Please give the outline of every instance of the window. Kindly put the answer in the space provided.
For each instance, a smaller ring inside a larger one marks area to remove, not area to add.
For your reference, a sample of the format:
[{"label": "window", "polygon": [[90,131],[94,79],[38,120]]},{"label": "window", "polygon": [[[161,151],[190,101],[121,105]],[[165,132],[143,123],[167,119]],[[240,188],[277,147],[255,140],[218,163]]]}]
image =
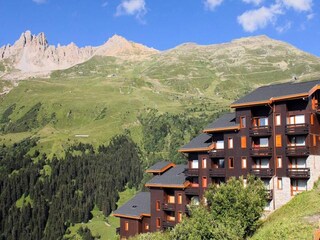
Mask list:
[{"label": "window", "polygon": [[233,149],[233,138],[228,138],[228,147],[229,149]]},{"label": "window", "polygon": [[282,178],[278,178],[277,181],[277,187],[280,191],[281,190],[283,189],[283,185]]},{"label": "window", "polygon": [[260,120],[259,125],[260,126],[268,126],[268,118],[267,117],[263,117],[258,120]]},{"label": "window", "polygon": [[223,159],[219,159],[218,164],[218,168],[225,168],[225,160]]},{"label": "window", "polygon": [[177,218],[178,222],[181,222],[182,218],[182,212],[178,212],[178,214]]},{"label": "window", "polygon": [[247,158],[246,157],[242,157],[241,160],[242,164],[240,165],[242,165],[242,169],[246,169],[247,167]]},{"label": "window", "polygon": [[158,218],[156,220],[156,227],[159,228],[161,227],[161,220],[162,219]]},{"label": "window", "polygon": [[292,158],[290,164],[290,168],[306,168],[306,158]]},{"label": "window", "polygon": [[202,177],[202,187],[205,188],[207,187],[207,177]]},{"label": "window", "polygon": [[207,160],[208,159],[204,158],[202,160],[202,168],[205,169],[207,168]]},{"label": "window", "polygon": [[149,230],[149,223],[145,223],[144,228],[145,230]]},{"label": "window", "polygon": [[279,133],[277,136],[276,134],[276,147],[282,147],[282,137]]},{"label": "window", "polygon": [[294,137],[290,137],[289,140],[289,145],[292,146],[305,146],[305,142],[306,138],[305,136],[292,136]]},{"label": "window", "polygon": [[224,140],[218,140],[216,144],[216,149],[224,149]]},{"label": "window", "polygon": [[268,138],[260,138],[259,143],[260,141],[260,147],[268,147],[269,146],[268,142]]},{"label": "window", "polygon": [[182,204],[182,194],[179,193],[178,196],[177,204],[178,202],[178,204]]},{"label": "window", "polygon": [[307,182],[306,180],[296,179],[291,179],[291,195],[295,195],[300,192],[308,190],[307,189]]},{"label": "window", "polygon": [[229,167],[230,168],[234,168],[234,158],[233,157],[229,157],[228,161]]},{"label": "window", "polygon": [[313,146],[314,146],[318,145],[317,144],[316,145],[317,141],[316,135],[313,135]]},{"label": "window", "polygon": [[305,122],[305,116],[303,115],[291,115],[293,116],[289,116],[287,119],[287,124],[289,125],[300,124],[304,124]]},{"label": "window", "polygon": [[310,117],[310,124],[313,125],[314,125],[314,114],[311,114]]},{"label": "window", "polygon": [[198,169],[198,164],[199,166],[198,161],[199,160],[192,160],[191,164],[191,168],[194,169]]},{"label": "window", "polygon": [[170,203],[175,203],[175,196],[173,195],[167,195],[167,202]]},{"label": "window", "polygon": [[240,128],[245,128],[246,126],[246,117],[242,116],[241,118],[240,116]]},{"label": "window", "polygon": [[129,222],[127,221],[125,221],[125,228],[124,226],[125,230],[125,231],[129,231]]},{"label": "window", "polygon": [[258,158],[260,159],[256,159],[254,163],[254,167],[257,168],[265,168],[263,169],[269,168],[269,159],[267,158]]},{"label": "window", "polygon": [[282,157],[281,156],[277,156],[277,168],[282,168]]},{"label": "window", "polygon": [[160,202],[158,199],[156,202],[156,211],[160,211],[160,205],[161,207]]},{"label": "window", "polygon": [[247,147],[246,140],[246,136],[242,136],[241,139],[241,148],[246,148]]},{"label": "window", "polygon": [[258,118],[259,117],[253,119],[253,126],[256,127],[261,127],[268,126],[268,117],[262,117]]},{"label": "window", "polygon": [[280,126],[281,124],[281,115],[280,114],[276,114],[276,120],[275,118],[276,126]]}]

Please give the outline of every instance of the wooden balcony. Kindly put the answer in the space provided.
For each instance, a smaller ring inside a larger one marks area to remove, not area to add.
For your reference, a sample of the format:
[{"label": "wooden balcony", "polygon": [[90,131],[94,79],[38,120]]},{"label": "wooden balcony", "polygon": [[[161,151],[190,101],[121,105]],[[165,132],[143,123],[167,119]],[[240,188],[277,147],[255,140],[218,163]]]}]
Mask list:
[{"label": "wooden balcony", "polygon": [[250,171],[250,173],[256,176],[261,177],[272,177],[273,175],[273,169],[267,168],[252,168]]},{"label": "wooden balcony", "polygon": [[287,135],[305,134],[308,134],[309,130],[309,125],[307,124],[288,124],[290,125],[286,125],[286,127],[285,131]]},{"label": "wooden balcony", "polygon": [[120,227],[117,227],[116,230],[116,235],[120,235]]},{"label": "wooden balcony", "polygon": [[250,155],[254,157],[261,157],[268,156],[272,156],[272,148],[268,147],[253,147],[255,148],[251,148]]},{"label": "wooden balcony", "polygon": [[251,137],[258,136],[270,136],[272,132],[271,126],[256,126],[258,127],[253,127],[249,129],[249,134]]},{"label": "wooden balcony", "polygon": [[195,176],[195,177],[199,175],[199,169],[194,169],[186,168],[185,170],[185,174],[187,177],[191,177]]},{"label": "wooden balcony", "polygon": [[310,178],[310,168],[288,168],[287,171],[287,176],[291,178]]},{"label": "wooden balcony", "polygon": [[266,190],[267,194],[267,198],[268,200],[272,200],[273,198],[273,190]]},{"label": "wooden balcony", "polygon": [[164,211],[175,211],[175,204],[173,203],[163,203],[162,208]]},{"label": "wooden balcony", "polygon": [[209,176],[212,177],[225,177],[226,175],[226,169],[224,168],[211,168],[213,169],[209,169]]},{"label": "wooden balcony", "polygon": [[290,146],[286,147],[286,155],[289,156],[308,156],[309,154],[309,147],[305,146]]},{"label": "wooden balcony", "polygon": [[188,195],[195,196],[199,196],[199,187],[189,187],[185,189],[185,194]]},{"label": "wooden balcony", "polygon": [[174,221],[163,220],[162,225],[162,226],[164,229],[171,228],[172,228],[176,225]]},{"label": "wooden balcony", "polygon": [[225,152],[225,150],[223,149],[214,149],[210,151],[209,152],[209,157],[212,158],[224,158]]}]

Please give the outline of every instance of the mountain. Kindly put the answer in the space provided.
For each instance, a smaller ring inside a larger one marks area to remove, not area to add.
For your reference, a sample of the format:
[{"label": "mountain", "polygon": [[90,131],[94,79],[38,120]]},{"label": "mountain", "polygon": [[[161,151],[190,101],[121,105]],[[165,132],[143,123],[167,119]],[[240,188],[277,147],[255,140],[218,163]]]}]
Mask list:
[{"label": "mountain", "polygon": [[[134,58],[134,59],[141,58],[157,53],[158,51],[136,43],[130,42],[124,38],[116,35],[110,38],[106,43],[101,46],[95,47],[89,46],[81,48],[77,47],[73,42],[66,46],[54,46],[49,44],[44,33],[34,35],[29,31],[25,31],[20,37],[12,46],[7,45],[0,48],[0,62],[2,62],[4,73],[8,72],[9,73],[6,78],[12,79],[27,78],[31,76],[39,76],[46,75],[53,70],[65,69],[88,60],[92,57],[97,55],[102,56],[114,56]],[[0,69],[0,77],[1,75],[1,67]]]},{"label": "mountain", "polygon": [[[284,42],[278,41],[265,36],[260,36],[238,39],[228,43],[203,46],[192,43],[187,43],[162,52],[128,41],[122,37],[115,35],[99,47],[78,48],[74,44],[68,47],[50,46],[43,33],[36,36],[26,31],[14,45],[1,48],[0,72],[5,75],[1,79],[28,79],[24,81],[15,81],[0,80],[0,88],[2,88],[2,97],[0,107],[0,125],[2,132],[0,143],[15,142],[27,136],[37,135],[41,138],[42,152],[62,152],[65,146],[74,141],[79,141],[79,136],[89,136],[80,140],[98,145],[108,140],[114,135],[122,132],[127,129],[134,133],[134,140],[141,141],[143,126],[138,117],[148,109],[157,109],[160,113],[185,114],[192,116],[201,116],[205,113],[210,115],[225,109],[231,102],[257,87],[268,84],[291,81],[302,81],[320,79],[320,59]],[[56,67],[62,68],[68,65],[72,66],[66,69],[50,70]],[[17,70],[23,66],[29,66],[24,70]],[[29,72],[33,69],[41,72]],[[168,148],[171,143],[168,138]]]}]

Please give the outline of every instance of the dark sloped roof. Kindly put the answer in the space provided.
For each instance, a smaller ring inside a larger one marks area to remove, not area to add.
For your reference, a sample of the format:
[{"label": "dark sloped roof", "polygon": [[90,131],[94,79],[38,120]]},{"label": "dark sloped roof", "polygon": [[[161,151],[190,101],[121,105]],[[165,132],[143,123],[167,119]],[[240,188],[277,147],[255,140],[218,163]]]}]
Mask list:
[{"label": "dark sloped roof", "polygon": [[143,214],[144,215],[148,215],[151,214],[150,205],[150,192],[140,192],[118,209],[114,212],[114,216],[121,215],[126,216],[134,218],[141,218]]},{"label": "dark sloped roof", "polygon": [[162,162],[158,162],[152,166],[148,169],[145,171],[151,173],[153,172],[156,173],[160,173],[164,171],[165,171],[171,167],[175,166],[174,164],[168,161],[160,161]]},{"label": "dark sloped roof", "polygon": [[185,176],[184,172],[187,166],[188,165],[176,165],[176,166],[163,173],[162,175],[157,175],[151,179],[151,180],[146,183],[146,186],[150,185],[154,186],[159,185],[159,186],[168,185],[172,185],[176,186],[181,185],[182,188],[186,180],[186,176]]},{"label": "dark sloped roof", "polygon": [[212,144],[211,138],[213,137],[211,135],[206,133],[203,133],[194,138],[187,144],[183,146],[180,150],[181,151],[189,149],[193,149],[198,148],[196,149],[202,148],[206,148]]},{"label": "dark sloped roof", "polygon": [[235,113],[233,112],[231,113],[229,113],[225,114],[219,118],[217,119],[212,123],[205,127],[204,131],[215,129],[222,129],[236,127],[238,126],[235,121]]},{"label": "dark sloped roof", "polygon": [[277,84],[273,85],[265,86],[258,88],[257,89],[236,101],[231,105],[243,104],[247,103],[262,102],[271,100],[272,98],[276,98],[288,96],[298,94],[304,94],[304,93],[308,94],[308,93],[312,88],[318,84],[320,84],[320,80],[315,80],[317,81],[302,82],[296,83],[291,82],[289,83]]}]

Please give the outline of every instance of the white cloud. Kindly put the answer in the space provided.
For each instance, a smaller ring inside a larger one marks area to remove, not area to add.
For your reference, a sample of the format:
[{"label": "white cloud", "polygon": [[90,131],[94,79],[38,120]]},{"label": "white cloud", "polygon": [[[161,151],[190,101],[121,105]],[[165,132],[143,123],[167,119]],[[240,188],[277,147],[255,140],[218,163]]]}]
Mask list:
[{"label": "white cloud", "polygon": [[205,3],[206,8],[210,10],[211,11],[213,11],[217,6],[221,5],[224,0],[205,0],[204,5]]},{"label": "white cloud", "polygon": [[101,5],[101,7],[105,8],[108,4],[108,1],[104,1]]},{"label": "white cloud", "polygon": [[313,13],[307,15],[307,19],[310,20],[314,18],[315,14]]},{"label": "white cloud", "polygon": [[242,0],[243,2],[249,4],[253,4],[257,6],[261,4],[264,0]]},{"label": "white cloud", "polygon": [[313,2],[313,0],[282,0],[283,3],[286,7],[291,8],[292,8],[297,11],[311,11]]},{"label": "white cloud", "polygon": [[273,23],[276,21],[278,15],[283,13],[279,4],[275,4],[268,8],[264,6],[258,9],[254,10],[247,11],[245,12],[237,18],[239,24],[243,27],[244,31],[249,32],[253,32],[259,29],[261,29],[265,28],[268,24]]},{"label": "white cloud", "polygon": [[47,2],[47,0],[31,0],[34,2],[38,4],[43,4]]},{"label": "white cloud", "polygon": [[134,15],[138,18],[141,18],[147,12],[145,4],[145,0],[122,0],[121,4],[117,6],[116,16],[125,15]]},{"label": "white cloud", "polygon": [[285,25],[276,27],[277,32],[282,33],[287,31],[291,28],[292,24],[292,22],[287,22]]}]

